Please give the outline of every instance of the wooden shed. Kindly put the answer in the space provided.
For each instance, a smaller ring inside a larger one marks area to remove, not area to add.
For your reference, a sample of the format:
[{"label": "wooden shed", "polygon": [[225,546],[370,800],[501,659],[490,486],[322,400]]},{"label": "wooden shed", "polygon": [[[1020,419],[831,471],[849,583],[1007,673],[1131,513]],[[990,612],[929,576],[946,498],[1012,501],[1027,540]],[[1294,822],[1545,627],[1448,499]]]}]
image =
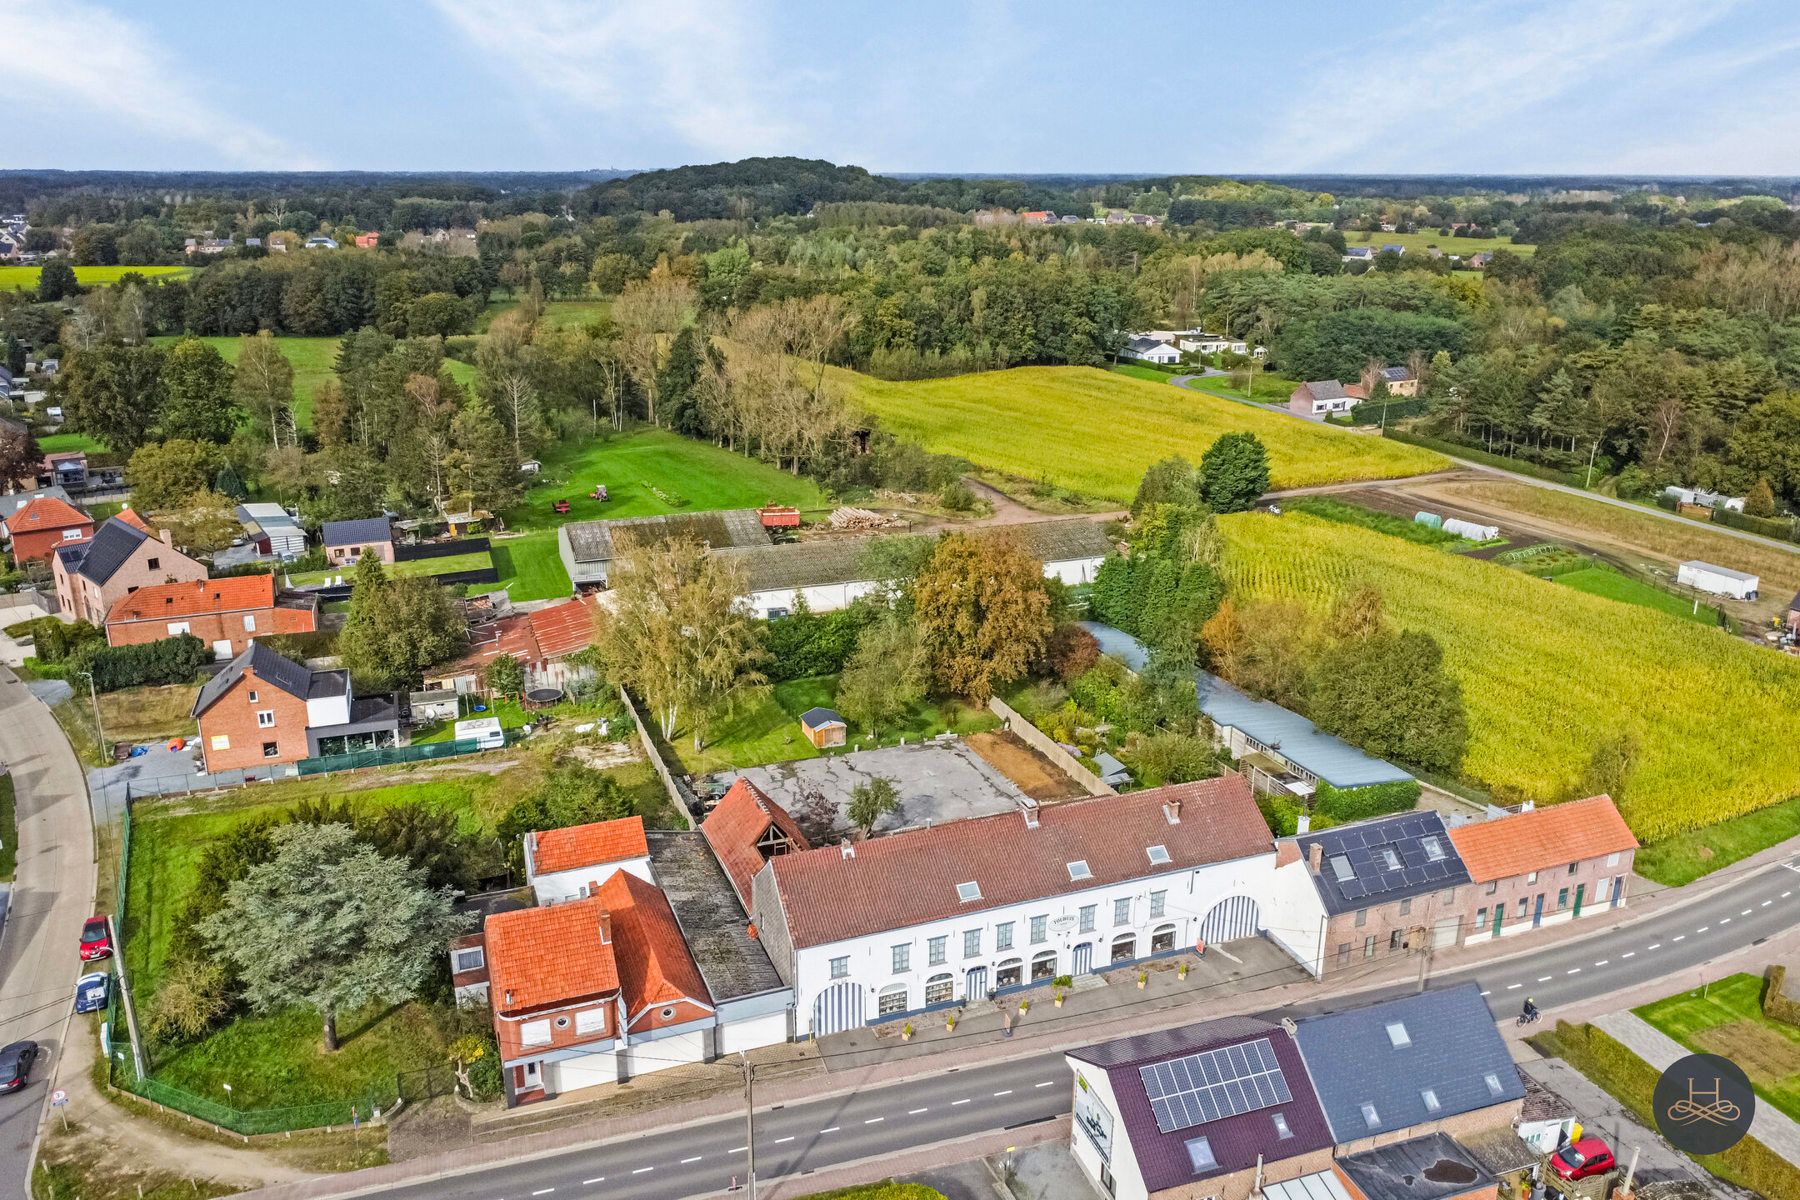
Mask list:
[{"label": "wooden shed", "polygon": [[833,710],[816,706],[802,714],[800,720],[806,737],[813,746],[821,749],[845,745],[847,738],[847,725],[843,717]]}]

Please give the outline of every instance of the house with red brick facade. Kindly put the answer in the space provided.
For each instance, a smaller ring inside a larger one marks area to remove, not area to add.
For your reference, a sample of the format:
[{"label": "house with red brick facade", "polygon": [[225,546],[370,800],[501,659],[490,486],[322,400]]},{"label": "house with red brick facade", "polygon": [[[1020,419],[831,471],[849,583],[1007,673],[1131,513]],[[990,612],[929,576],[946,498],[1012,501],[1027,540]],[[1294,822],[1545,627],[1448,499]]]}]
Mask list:
[{"label": "house with red brick facade", "polygon": [[254,642],[201,688],[191,712],[197,723],[207,772],[285,764],[311,758],[399,744],[399,704],[395,695],[356,696],[346,671],[313,669],[288,659],[259,642]]},{"label": "house with red brick facade", "polygon": [[227,659],[243,652],[260,635],[310,633],[317,630],[318,604],[317,596],[278,592],[273,575],[254,575],[153,585],[137,589],[119,598],[106,616],[105,627],[108,643],[114,646],[142,644],[186,633],[211,644],[217,658]]},{"label": "house with red brick facade", "polygon": [[207,568],[174,548],[166,530],[159,537],[134,511],[128,509],[102,523],[89,540],[57,548],[51,565],[60,611],[72,620],[83,620],[102,627],[114,603],[141,587],[180,581],[197,581],[207,579]]},{"label": "house with red brick facade", "polygon": [[85,541],[93,535],[95,525],[92,517],[66,500],[54,495],[42,495],[30,499],[5,519],[4,529],[16,564],[49,560],[59,548]]},{"label": "house with red brick facade", "polygon": [[1639,844],[1608,795],[1601,795],[1543,807],[1527,806],[1523,811],[1455,827],[1449,834],[1474,883],[1474,911],[1468,944],[1604,913],[1626,904],[1628,880]]}]

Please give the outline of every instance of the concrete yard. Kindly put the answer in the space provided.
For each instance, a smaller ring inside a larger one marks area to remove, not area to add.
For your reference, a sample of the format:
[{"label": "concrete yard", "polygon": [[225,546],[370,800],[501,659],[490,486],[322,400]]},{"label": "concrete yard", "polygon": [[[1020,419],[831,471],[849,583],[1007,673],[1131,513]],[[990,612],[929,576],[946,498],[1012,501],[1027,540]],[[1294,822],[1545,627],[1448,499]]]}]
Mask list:
[{"label": "concrete yard", "polygon": [[878,776],[894,781],[901,799],[900,810],[881,819],[874,828],[878,833],[1017,810],[1026,794],[960,739],[839,754],[759,767],[713,776],[714,790],[722,792],[738,774],[747,779],[790,812],[799,807],[808,792],[818,790],[846,813],[853,788]]}]

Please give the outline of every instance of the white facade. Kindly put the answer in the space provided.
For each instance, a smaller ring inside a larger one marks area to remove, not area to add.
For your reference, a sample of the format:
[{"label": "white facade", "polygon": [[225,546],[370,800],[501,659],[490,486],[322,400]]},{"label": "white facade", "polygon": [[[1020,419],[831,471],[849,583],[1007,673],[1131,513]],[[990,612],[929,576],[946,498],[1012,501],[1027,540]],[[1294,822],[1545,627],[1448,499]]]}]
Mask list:
[{"label": "white facade", "polygon": [[1128,346],[1121,352],[1124,357],[1132,359],[1166,365],[1174,365],[1180,362],[1180,351],[1173,345],[1158,342],[1154,347],[1136,348]]},{"label": "white facade", "polygon": [[541,907],[570,900],[586,898],[593,889],[604,883],[618,870],[625,870],[645,881],[655,884],[648,855],[550,873],[537,873],[530,859],[529,835],[526,844],[527,879]]},{"label": "white facade", "polygon": [[307,712],[307,725],[309,729],[349,724],[351,720],[351,694],[347,676],[343,693],[319,697],[310,697],[306,700]]},{"label": "white facade", "polygon": [[1678,568],[1677,582],[1704,592],[1744,600],[1757,599],[1760,577],[1696,560],[1682,563]]},{"label": "white facade", "polygon": [[985,998],[989,990],[1003,990],[1106,969],[1113,965],[1193,947],[1204,935],[1210,943],[1257,935],[1265,928],[1261,906],[1272,890],[1273,851],[1236,860],[1162,873],[1007,907],[974,909],[950,918],[804,948],[795,952],[796,1015],[802,1031],[818,1036],[904,1013]]},{"label": "white facade", "polygon": [[[774,611],[785,615],[797,608],[797,597],[804,596],[808,608],[815,613],[838,611],[874,591],[877,585],[872,579],[814,585],[799,588],[769,589],[751,592],[741,600],[752,615],[760,619],[768,619]],[[1070,586],[1093,582],[1104,557],[1092,556],[1082,558],[1045,562],[1043,576]]]},{"label": "white facade", "polygon": [[1315,977],[1321,975],[1326,947],[1329,916],[1313,880],[1308,862],[1302,858],[1273,871],[1265,918],[1268,924],[1268,936],[1279,944]]},{"label": "white facade", "polygon": [[1149,1192],[1136,1160],[1107,1070],[1064,1056],[1074,1080],[1073,1115],[1071,1126],[1071,1153],[1101,1195],[1110,1195],[1116,1200],[1147,1200]]},{"label": "white facade", "polygon": [[1245,342],[1228,338],[1213,334],[1202,334],[1194,337],[1179,338],[1176,343],[1182,351],[1209,354],[1222,352],[1244,354],[1249,351]]}]

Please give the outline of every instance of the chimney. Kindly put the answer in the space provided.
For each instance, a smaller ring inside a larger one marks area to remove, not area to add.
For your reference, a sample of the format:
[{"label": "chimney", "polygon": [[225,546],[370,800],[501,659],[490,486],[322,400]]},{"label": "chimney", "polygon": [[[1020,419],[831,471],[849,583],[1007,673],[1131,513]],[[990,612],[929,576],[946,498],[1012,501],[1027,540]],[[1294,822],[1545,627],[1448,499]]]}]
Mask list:
[{"label": "chimney", "polygon": [[1308,847],[1307,855],[1310,871],[1316,875],[1320,873],[1322,868],[1323,850],[1323,843],[1315,842]]},{"label": "chimney", "polygon": [[1021,801],[1021,809],[1026,829],[1036,829],[1040,827],[1040,813],[1038,804],[1035,800],[1028,799]]},{"label": "chimney", "polygon": [[746,934],[752,940],[759,940],[759,935],[758,929],[754,921],[750,921],[746,928]]},{"label": "chimney", "polygon": [[601,944],[608,945],[612,943],[610,913],[603,911],[598,914],[597,920],[600,936]]},{"label": "chimney", "polygon": [[855,848],[852,842],[846,841],[840,844],[841,859],[850,860],[855,858]]},{"label": "chimney", "polygon": [[165,528],[158,531],[159,536],[164,545],[172,549],[173,547],[171,531]]},{"label": "chimney", "polygon": [[1276,842],[1276,860],[1275,865],[1277,869],[1299,862],[1301,857],[1297,843],[1291,840],[1283,840]]},{"label": "chimney", "polygon": [[1531,800],[1526,800],[1520,806],[1520,814],[1527,813],[1535,811],[1535,802]]},{"label": "chimney", "polygon": [[1283,1016],[1280,1021],[1281,1026],[1290,1038],[1297,1038],[1297,1023],[1290,1017]]},{"label": "chimney", "polygon": [[1168,825],[1176,825],[1180,823],[1181,802],[1179,798],[1173,798],[1164,802],[1162,808]]}]

